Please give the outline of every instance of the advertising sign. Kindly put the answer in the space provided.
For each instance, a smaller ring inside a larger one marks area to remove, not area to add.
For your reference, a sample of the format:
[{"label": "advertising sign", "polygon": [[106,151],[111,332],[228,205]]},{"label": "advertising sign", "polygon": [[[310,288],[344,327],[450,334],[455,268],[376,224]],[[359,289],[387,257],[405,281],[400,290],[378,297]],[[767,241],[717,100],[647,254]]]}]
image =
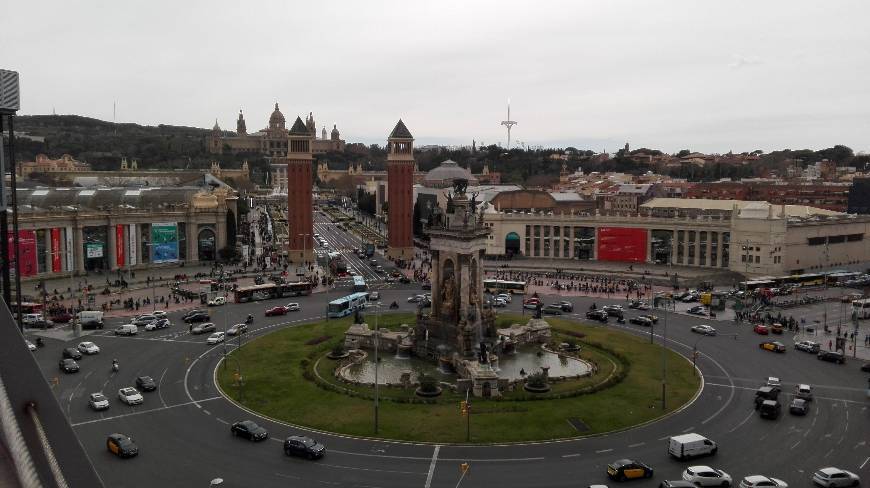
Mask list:
[{"label": "advertising sign", "polygon": [[61,245],[60,246],[61,236],[61,228],[52,228],[50,231],[50,237],[51,247],[50,251],[51,255],[52,272],[61,272],[62,268]]},{"label": "advertising sign", "polygon": [[[19,267],[21,270],[21,276],[31,276],[37,274],[38,270],[37,263],[37,256],[36,233],[34,230],[19,230],[17,242],[12,232],[7,232],[8,246],[8,261],[10,264],[10,271],[16,272]],[[17,243],[20,263],[15,263],[15,247]]]},{"label": "advertising sign", "polygon": [[69,226],[65,228],[64,236],[65,240],[65,248],[67,259],[66,271],[75,271],[75,261],[73,253],[74,252],[73,237],[73,228]]},{"label": "advertising sign", "polygon": [[647,230],[636,228],[598,227],[597,243],[598,249],[597,260],[602,261],[645,262],[647,253]]},{"label": "advertising sign", "polygon": [[103,250],[103,243],[96,242],[98,243],[85,243],[86,254],[86,258],[90,259],[97,258],[102,258],[104,253]]},{"label": "advertising sign", "polygon": [[129,258],[129,265],[132,266],[137,264],[138,258],[138,254],[139,236],[137,224],[130,224],[128,233],[129,237],[129,250],[128,254]]},{"label": "advertising sign", "polygon": [[118,224],[115,229],[116,235],[115,247],[116,255],[116,263],[118,267],[123,267],[125,264],[125,252],[124,229],[124,225]]},{"label": "advertising sign", "polygon": [[152,255],[152,263],[177,262],[179,259],[179,250],[178,231],[176,223],[155,223],[151,225]]}]

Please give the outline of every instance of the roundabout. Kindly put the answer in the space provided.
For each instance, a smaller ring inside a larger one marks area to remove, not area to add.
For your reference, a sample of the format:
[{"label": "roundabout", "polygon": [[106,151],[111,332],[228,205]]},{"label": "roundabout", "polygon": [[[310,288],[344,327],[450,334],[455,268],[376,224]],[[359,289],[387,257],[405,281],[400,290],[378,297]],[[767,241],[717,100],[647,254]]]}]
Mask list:
[{"label": "roundabout", "polygon": [[[322,321],[276,331],[255,339],[233,351],[216,371],[216,380],[223,393],[239,405],[269,419],[316,430],[360,437],[431,443],[507,443],[571,438],[624,430],[680,409],[695,397],[701,381],[693,372],[691,363],[674,352],[667,352],[669,386],[665,412],[661,410],[662,350],[659,345],[624,332],[563,319],[549,319],[553,326],[552,346],[574,339],[580,344],[579,359],[563,356],[556,359],[592,365],[592,371],[580,377],[545,381],[546,388],[531,393],[528,382],[517,381],[497,399],[471,398],[470,420],[459,406],[466,398],[444,374],[439,375],[442,394],[426,398],[419,396],[416,384],[379,384],[379,431],[374,431],[374,387],[371,383],[361,384],[348,381],[335,371],[356,366],[353,362],[329,359],[337,345],[343,341],[343,332],[351,324],[350,318]],[[379,318],[382,328],[396,329],[414,319],[413,314],[385,314]],[[516,314],[506,314],[498,320],[507,325],[529,318]],[[410,357],[395,361],[411,369]],[[531,366],[527,376],[534,376]]]}]

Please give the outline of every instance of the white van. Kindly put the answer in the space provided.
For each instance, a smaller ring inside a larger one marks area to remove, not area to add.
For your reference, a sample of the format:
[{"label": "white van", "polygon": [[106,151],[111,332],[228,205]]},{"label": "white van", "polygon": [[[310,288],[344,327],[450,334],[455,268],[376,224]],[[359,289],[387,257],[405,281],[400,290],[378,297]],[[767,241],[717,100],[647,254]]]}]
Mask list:
[{"label": "white van", "polygon": [[77,313],[77,319],[84,329],[94,328],[95,329],[103,329],[103,311],[82,311]]},{"label": "white van", "polygon": [[125,335],[130,336],[138,334],[138,327],[134,324],[127,324],[117,327],[114,331],[115,335]]},{"label": "white van", "polygon": [[29,313],[23,315],[22,320],[23,324],[28,325],[32,325],[41,324],[44,320],[42,313]]},{"label": "white van", "polygon": [[718,447],[716,443],[696,433],[691,433],[670,437],[669,442],[668,453],[680,460],[688,458],[709,455],[714,455],[717,451]]}]

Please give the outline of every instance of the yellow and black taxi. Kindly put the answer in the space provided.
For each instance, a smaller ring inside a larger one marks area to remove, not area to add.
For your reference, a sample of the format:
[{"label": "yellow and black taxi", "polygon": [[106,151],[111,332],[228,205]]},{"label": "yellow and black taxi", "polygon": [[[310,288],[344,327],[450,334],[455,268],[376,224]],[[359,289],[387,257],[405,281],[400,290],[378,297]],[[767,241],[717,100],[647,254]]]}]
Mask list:
[{"label": "yellow and black taxi", "polygon": [[653,476],[653,469],[645,463],[639,461],[628,459],[619,459],[607,465],[607,473],[610,478],[615,480],[622,481],[630,479],[645,478],[649,478]]},{"label": "yellow and black taxi", "polygon": [[785,353],[786,349],[785,345],[777,341],[766,341],[759,344],[759,347],[764,350],[780,353]]},{"label": "yellow and black taxi", "polygon": [[108,436],[107,441],[107,449],[112,453],[122,458],[132,457],[138,455],[138,447],[135,443],[132,438],[126,435],[118,433],[113,433]]}]

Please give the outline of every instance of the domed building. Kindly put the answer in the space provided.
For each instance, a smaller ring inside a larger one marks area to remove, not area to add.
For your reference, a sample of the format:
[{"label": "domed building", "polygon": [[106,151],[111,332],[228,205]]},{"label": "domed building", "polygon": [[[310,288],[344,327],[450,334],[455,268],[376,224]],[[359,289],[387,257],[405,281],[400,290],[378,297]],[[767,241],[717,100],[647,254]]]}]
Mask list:
[{"label": "domed building", "polygon": [[[250,153],[261,154],[269,158],[282,158],[287,156],[289,131],[286,126],[286,119],[276,102],[273,110],[269,117],[267,127],[251,134],[247,132],[244,116],[240,109],[237,121],[237,130],[235,134],[226,135],[220,128],[217,121],[207,141],[207,146],[210,153],[215,154],[229,154]],[[335,124],[331,134],[327,139],[325,127],[321,138],[317,137],[313,113],[311,111],[306,119],[305,126],[311,137],[313,153],[320,154],[332,151],[341,152],[345,151],[345,141],[340,139],[340,134]]]},{"label": "domed building", "polygon": [[460,166],[457,162],[450,160],[446,160],[437,167],[427,173],[423,180],[423,186],[434,188],[445,188],[452,187],[454,180],[459,179],[466,179],[471,187],[479,184],[478,178],[467,169]]}]

